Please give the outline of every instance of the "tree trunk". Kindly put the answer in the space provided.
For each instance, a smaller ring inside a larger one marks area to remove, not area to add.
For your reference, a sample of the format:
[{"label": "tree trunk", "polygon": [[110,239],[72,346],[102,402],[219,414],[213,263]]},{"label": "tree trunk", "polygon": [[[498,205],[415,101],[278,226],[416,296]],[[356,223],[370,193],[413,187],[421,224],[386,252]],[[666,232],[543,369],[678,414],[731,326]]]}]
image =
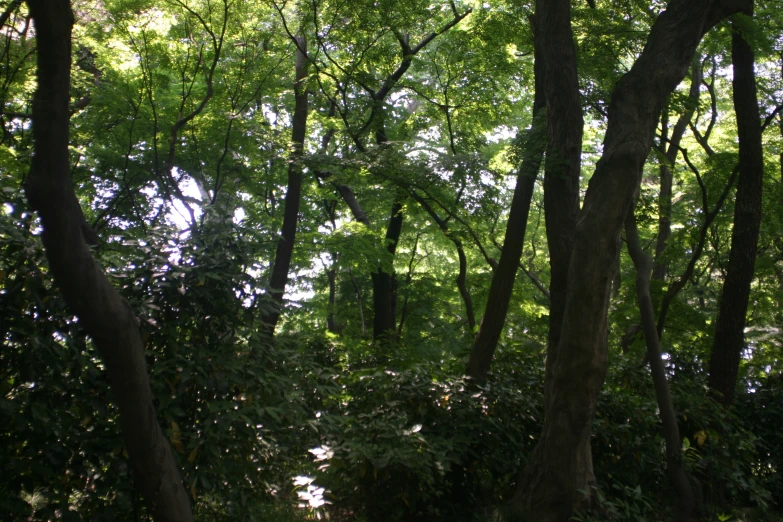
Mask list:
[{"label": "tree trunk", "polygon": [[519,168],[504,239],[504,243],[499,262],[494,270],[484,315],[472,347],[466,373],[471,378],[481,381],[486,377],[505,322],[522,253],[531,201],[546,142],[543,137],[546,130],[546,119],[543,113],[546,103],[544,87],[544,65],[539,44],[539,39],[535,17],[531,17],[531,22],[534,26],[535,40],[535,62],[534,66],[535,88],[532,123],[523,144],[523,160]]},{"label": "tree trunk", "polygon": [[[373,306],[374,310],[373,329],[374,339],[379,340],[384,338],[388,340],[395,336],[396,326],[396,283],[393,268],[379,266],[378,271],[372,274],[373,290]],[[393,263],[397,245],[402,231],[403,218],[402,205],[399,201],[395,201],[392,206],[391,214],[385,236],[387,244],[386,249],[389,255],[389,261]]]},{"label": "tree trunk", "polygon": [[598,393],[605,377],[608,359],[605,341],[606,317],[611,285],[613,261],[619,247],[619,236],[639,183],[643,165],[651,147],[661,109],[670,94],[685,75],[696,48],[704,33],[722,18],[737,10],[734,2],[715,2],[707,0],[672,0],[653,26],[644,50],[630,71],[618,81],[611,99],[603,154],[590,181],[583,207],[578,217],[568,276],[565,309],[555,363],[547,377],[546,415],[539,444],[523,472],[512,508],[530,520],[541,522],[565,522],[575,510],[591,501],[592,461],[584,448],[589,446],[592,422]]},{"label": "tree trunk", "polygon": [[[762,136],[754,73],[754,54],[750,45],[744,40],[737,27],[733,25],[732,40],[733,82],[733,96],[739,136],[739,175],[736,198],[729,263],[723,289],[716,330],[716,336],[710,361],[708,383],[717,398],[724,406],[729,407],[733,401],[742,350],[745,346],[744,331],[751,284],[753,278],[760,224],[764,165],[763,161]],[[753,2],[749,0],[744,3],[743,13],[753,15]]]},{"label": "tree trunk", "polygon": [[570,18],[570,0],[539,0],[535,3],[545,67],[545,87],[547,110],[547,143],[544,184],[544,200],[546,231],[550,261],[550,305],[546,373],[550,375],[558,357],[557,349],[565,307],[568,271],[577,214],[579,210],[579,182],[581,166],[583,123],[582,110],[577,71],[576,52]]},{"label": "tree trunk", "polygon": [[327,330],[331,333],[338,333],[338,328],[335,319],[336,293],[336,270],[334,266],[336,258],[336,254],[332,252],[333,265],[326,271],[327,275],[329,287],[327,321]]},{"label": "tree trunk", "polygon": [[143,345],[139,335],[136,318],[128,303],[118,294],[94,260],[86,244],[82,225],[84,218],[72,185],[69,160],[69,103],[72,14],[68,0],[27,0],[36,29],[37,45],[37,87],[33,104],[34,153],[27,182],[27,195],[32,207],[38,211],[43,227],[42,238],[52,274],[64,297],[97,348],[106,366],[109,382],[115,394],[120,414],[120,422],[135,481],[155,521],[183,522],[193,520],[187,495],[170,447],[158,423],[148,378]]},{"label": "tree trunk", "polygon": [[633,208],[630,208],[626,223],[626,238],[628,251],[635,265],[637,274],[636,281],[637,298],[640,314],[640,320],[647,347],[647,359],[649,363],[662,425],[666,451],[666,461],[667,471],[677,498],[677,521],[690,521],[696,513],[696,503],[689,478],[683,466],[680,434],[673,403],[662,358],[653,305],[649,287],[653,261],[642,249]]},{"label": "tree trunk", "polygon": [[292,147],[288,169],[288,185],[285,197],[285,206],[281,236],[278,242],[270,282],[270,293],[277,306],[263,318],[264,329],[272,336],[280,316],[285,288],[287,282],[295,242],[302,187],[302,167],[298,160],[302,155],[305,136],[308,110],[308,97],[306,85],[308,70],[308,59],[306,55],[306,40],[300,35],[296,40],[297,47],[295,73],[295,104],[292,122]]}]

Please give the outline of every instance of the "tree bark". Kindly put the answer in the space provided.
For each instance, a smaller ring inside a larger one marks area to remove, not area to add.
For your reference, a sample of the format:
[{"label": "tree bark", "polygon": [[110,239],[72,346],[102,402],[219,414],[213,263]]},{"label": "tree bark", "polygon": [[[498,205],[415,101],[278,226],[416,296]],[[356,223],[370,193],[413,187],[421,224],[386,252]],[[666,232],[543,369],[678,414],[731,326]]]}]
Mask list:
[{"label": "tree bark", "polygon": [[534,76],[535,90],[532,123],[523,143],[523,160],[518,169],[517,178],[504,238],[504,243],[499,262],[493,274],[485,312],[471,350],[466,372],[467,376],[478,381],[485,379],[504,326],[522,253],[532,196],[546,145],[545,136],[547,121],[543,112],[546,107],[546,100],[544,86],[544,64],[539,42],[538,20],[531,16],[531,23],[534,27]]},{"label": "tree bark", "polygon": [[545,87],[547,110],[547,142],[544,185],[544,202],[546,231],[550,261],[550,305],[546,373],[550,375],[558,357],[558,346],[565,307],[568,271],[576,219],[579,209],[579,182],[581,166],[583,123],[581,100],[578,81],[576,52],[570,18],[570,0],[537,0],[536,13],[539,18],[541,45],[545,68]]},{"label": "tree bark", "polygon": [[[764,166],[762,144],[762,132],[756,91],[753,50],[739,32],[737,27],[733,24],[732,41],[733,81],[733,96],[739,136],[739,176],[736,197],[730,254],[726,278],[724,283],[713,351],[710,359],[708,384],[719,402],[728,408],[733,403],[742,350],[745,346],[744,331],[751,284],[753,279],[760,225]],[[753,0],[747,0],[743,12],[748,15],[753,15]]]},{"label": "tree bark", "polygon": [[677,521],[690,521],[695,514],[696,504],[690,480],[683,466],[680,434],[675,411],[662,359],[659,340],[650,290],[650,280],[654,262],[642,249],[633,208],[630,208],[625,227],[627,247],[636,269],[636,290],[642,328],[647,348],[647,359],[649,363],[662,425],[665,443],[667,471],[677,498]]},{"label": "tree bark", "polygon": [[[373,305],[374,311],[373,328],[374,340],[394,338],[396,329],[396,287],[395,276],[392,269],[386,271],[383,266],[379,266],[379,271],[372,273],[373,291]],[[395,201],[392,206],[391,212],[385,236],[386,242],[386,250],[392,263],[396,252],[396,248],[402,231],[403,218],[402,205],[399,201]]]},{"label": "tree bark", "polygon": [[284,294],[291,263],[295,241],[301,197],[302,183],[302,167],[299,160],[303,152],[303,145],[305,137],[308,111],[308,97],[306,83],[308,72],[308,59],[306,55],[306,40],[300,35],[296,38],[295,93],[295,104],[292,122],[292,149],[289,159],[288,180],[281,236],[278,242],[270,282],[270,294],[277,305],[262,320],[266,333],[272,335],[279,319],[282,307]]},{"label": "tree bark", "polygon": [[183,522],[193,520],[189,503],[171,448],[158,423],[148,378],[143,345],[139,335],[136,318],[128,303],[118,294],[94,260],[86,243],[82,228],[83,214],[73,190],[69,160],[69,103],[72,13],[68,0],[27,0],[36,29],[37,45],[37,87],[33,103],[33,123],[34,153],[27,182],[27,196],[32,207],[38,211],[43,227],[42,238],[52,274],[64,297],[97,348],[106,366],[109,382],[115,394],[120,414],[120,422],[135,481],[155,521]]},{"label": "tree bark", "polygon": [[547,377],[546,415],[540,441],[522,476],[511,508],[531,520],[542,522],[565,522],[575,510],[591,501],[592,461],[582,448],[589,445],[597,397],[605,376],[608,359],[605,342],[606,318],[611,285],[613,261],[619,247],[619,236],[639,182],[643,165],[651,147],[661,109],[669,95],[685,75],[696,48],[704,33],[717,22],[738,9],[735,2],[718,2],[706,0],[672,0],[653,25],[644,50],[629,72],[620,79],[611,97],[603,154],[590,181],[583,207],[578,216],[567,282],[567,293],[561,333],[557,348],[558,357]]},{"label": "tree bark", "polygon": [[[580,177],[583,127],[581,100],[578,81],[576,52],[570,18],[570,2],[566,0],[537,0],[536,13],[538,27],[537,38],[545,66],[544,83],[547,111],[547,140],[544,185],[544,203],[546,230],[550,261],[550,300],[549,327],[545,373],[544,402],[545,417],[549,415],[548,410],[555,383],[553,373],[560,355],[567,356],[559,346],[567,296],[569,266],[579,205],[579,181]],[[575,440],[573,470],[561,470],[588,492],[595,486],[589,433]],[[524,498],[525,490],[532,487],[540,472],[550,466],[548,452],[537,449],[521,476],[514,502],[531,513]]]},{"label": "tree bark", "polygon": [[[339,333],[335,318],[336,292],[336,270],[334,267],[334,260],[333,262],[333,266],[327,270],[327,274],[329,289],[327,319],[327,330],[331,333]],[[333,259],[336,259],[336,254],[332,252]]]}]

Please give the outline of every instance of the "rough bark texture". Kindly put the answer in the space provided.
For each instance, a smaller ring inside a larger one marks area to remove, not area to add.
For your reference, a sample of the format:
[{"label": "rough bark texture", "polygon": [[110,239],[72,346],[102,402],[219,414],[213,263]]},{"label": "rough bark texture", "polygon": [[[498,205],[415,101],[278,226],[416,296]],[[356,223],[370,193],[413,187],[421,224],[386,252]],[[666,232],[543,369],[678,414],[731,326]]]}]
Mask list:
[{"label": "rough bark texture", "polygon": [[[733,96],[739,136],[739,175],[736,198],[729,263],[723,289],[716,330],[716,336],[710,361],[708,383],[719,401],[727,407],[733,402],[741,354],[744,347],[744,330],[751,283],[753,278],[760,224],[764,165],[763,161],[762,134],[755,82],[753,50],[735,28],[732,35],[733,84]],[[752,14],[753,1],[746,1],[745,14]]]},{"label": "rough bark texture", "polygon": [[264,327],[269,334],[273,333],[279,319],[294,248],[302,188],[302,167],[298,160],[302,153],[306,130],[308,107],[308,96],[305,82],[308,72],[308,59],[306,55],[306,40],[302,37],[297,37],[295,76],[295,104],[292,122],[292,151],[289,159],[287,191],[285,197],[285,205],[281,236],[278,242],[270,282],[271,295],[277,306],[263,318]]},{"label": "rough bark texture", "polygon": [[545,65],[545,87],[547,111],[547,141],[544,186],[545,223],[550,260],[550,306],[546,372],[549,376],[558,358],[557,347],[561,332],[562,321],[566,300],[567,278],[577,214],[579,210],[579,181],[581,166],[583,123],[582,110],[577,71],[576,53],[570,19],[570,0],[537,0],[536,13],[540,30],[538,38]]},{"label": "rough bark texture", "polygon": [[[519,168],[504,239],[504,243],[499,262],[493,274],[485,311],[479,330],[472,347],[466,373],[470,377],[480,381],[486,377],[505,322],[522,253],[533,191],[545,148],[546,119],[543,113],[546,103],[543,81],[544,75],[544,64],[536,35],[534,72],[535,76],[535,92],[532,124],[525,139],[522,163]],[[463,262],[461,255],[460,260],[461,266]]]},{"label": "rough bark texture", "polygon": [[37,88],[33,104],[34,153],[27,183],[27,195],[32,207],[38,211],[43,227],[42,238],[52,274],[68,305],[72,309],[98,349],[106,367],[109,381],[117,401],[123,435],[135,481],[154,519],[159,522],[166,521],[179,522],[193,520],[187,495],[170,447],[158,423],[149,383],[143,345],[139,336],[135,315],[126,301],[118,294],[94,260],[86,243],[82,229],[83,215],[73,190],[69,162],[69,102],[72,12],[68,0],[27,0],[37,31]]},{"label": "rough bark texture", "polygon": [[539,443],[524,471],[512,507],[526,519],[541,522],[565,522],[580,505],[590,501],[592,468],[589,454],[581,450],[589,442],[597,395],[605,377],[607,362],[605,327],[614,260],[619,247],[618,240],[638,184],[643,165],[651,147],[661,109],[666,99],[685,75],[699,41],[706,31],[735,8],[735,2],[672,0],[654,24],[642,53],[630,71],[619,80],[611,99],[603,155],[590,182],[583,207],[578,217],[567,283],[567,296],[556,360],[548,377],[545,420]]},{"label": "rough bark texture", "polygon": [[[544,83],[547,111],[547,141],[544,186],[544,199],[546,230],[550,261],[550,306],[545,381],[544,410],[547,417],[555,382],[553,376],[559,357],[570,357],[559,347],[567,296],[569,266],[579,205],[579,182],[581,167],[583,120],[577,70],[577,61],[570,16],[570,2],[566,0],[540,0],[536,2],[537,42],[541,49],[545,66]],[[563,469],[561,476],[574,481],[578,488],[589,492],[595,485],[589,431],[582,429],[581,437],[574,439],[572,469]],[[516,498],[529,514],[535,513],[532,504],[525,506],[524,491],[529,487],[535,487],[536,478],[551,465],[543,448],[535,451],[521,478]],[[567,511],[570,498],[564,497]]]},{"label": "rough bark texture", "polygon": [[677,520],[681,522],[692,520],[696,513],[696,504],[690,480],[683,466],[680,434],[675,411],[666,375],[665,367],[662,360],[659,340],[650,290],[650,281],[653,261],[642,249],[633,208],[631,208],[626,221],[626,238],[628,250],[636,269],[636,290],[642,328],[647,348],[647,359],[649,363],[662,425],[666,451],[666,461],[667,471],[677,498]]}]

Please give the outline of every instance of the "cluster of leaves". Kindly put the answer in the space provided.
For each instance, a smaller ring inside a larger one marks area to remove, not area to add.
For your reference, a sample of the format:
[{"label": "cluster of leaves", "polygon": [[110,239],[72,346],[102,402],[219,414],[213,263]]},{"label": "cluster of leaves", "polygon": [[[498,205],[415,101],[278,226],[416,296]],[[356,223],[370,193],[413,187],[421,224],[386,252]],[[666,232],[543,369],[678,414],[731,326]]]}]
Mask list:
[{"label": "cluster of leaves", "polygon": [[[291,495],[290,475],[303,463],[295,458],[318,441],[308,423],[309,413],[317,407],[312,396],[329,397],[330,377],[298,346],[282,343],[273,346],[259,336],[251,309],[235,298],[245,281],[231,261],[242,262],[241,246],[221,244],[226,238],[215,232],[209,249],[193,240],[176,249],[165,239],[170,230],[149,231],[154,243],[139,247],[138,242],[120,258],[114,254],[102,256],[107,271],[137,310],[162,427],[174,450],[199,516],[205,519],[251,518],[250,513],[265,511],[275,495]],[[3,275],[2,326],[6,341],[1,355],[3,391],[0,407],[3,476],[0,482],[3,511],[19,517],[107,520],[132,520],[144,509],[135,492],[112,398],[98,355],[52,285],[38,240],[27,233],[32,216],[21,205],[1,221],[4,240],[0,270]],[[122,259],[123,271],[111,265]]]},{"label": "cluster of leaves", "polygon": [[[73,74],[72,157],[74,182],[87,217],[105,240],[94,253],[137,314],[161,426],[172,445],[199,520],[288,520],[323,514],[360,520],[459,520],[505,503],[540,431],[544,356],[548,324],[547,297],[520,275],[489,383],[479,388],[463,379],[464,358],[472,340],[462,297],[453,281],[459,268],[454,239],[464,244],[468,290],[480,321],[511,197],[507,178],[520,159],[510,136],[529,125],[533,66],[529,5],[511,1],[432,3],[416,1],[314,2],[77,0]],[[0,511],[15,519],[131,520],[142,517],[108,384],[97,354],[53,286],[36,233],[39,227],[21,192],[30,152],[29,102],[34,85],[34,43],[23,6],[3,26],[0,164],[0,399]],[[706,504],[719,513],[727,506],[770,506],[783,495],[781,349],[783,190],[775,163],[782,144],[767,133],[767,163],[763,231],[735,415],[707,400],[703,386],[731,232],[732,195],[709,229],[703,257],[672,308],[663,340],[688,467]],[[601,492],[598,513],[580,513],[582,520],[659,520],[671,502],[657,409],[640,339],[619,350],[619,339],[637,320],[632,264],[625,255],[619,261],[622,284],[612,302],[609,337],[612,362],[594,424],[593,457]],[[670,277],[654,284],[655,305],[691,259],[708,206],[714,205],[736,160],[724,29],[706,39],[702,62],[709,101],[699,100],[692,125],[702,129],[719,112],[710,155],[688,134],[684,141],[702,178],[680,163],[674,167],[673,234],[663,255]],[[590,110],[584,145],[586,174],[600,153],[609,91],[644,45],[644,38],[663,3],[628,0],[594,9],[573,5],[584,105]],[[262,335],[260,319],[273,305],[263,292],[280,226],[289,145],[294,51],[288,33],[298,26],[308,37],[311,71],[305,180],[290,291],[309,296],[287,309],[274,343]],[[392,344],[370,342],[371,274],[380,267],[397,275],[398,314],[406,318]],[[470,7],[474,12],[417,54],[374,120],[371,95],[401,64],[399,37],[414,45]],[[536,187],[522,264],[548,284],[542,190]],[[640,197],[639,221],[645,241],[654,242],[659,215],[657,173],[662,158],[652,155]],[[772,76],[775,43],[758,36],[760,91],[768,114],[779,101],[780,80]],[[393,259],[383,240],[391,195],[403,202],[404,231]],[[351,186],[370,223],[352,222],[334,187]],[[365,140],[382,118],[390,144],[360,152],[353,140]],[[684,88],[669,103],[671,118],[689,108]],[[757,2],[763,23],[777,23],[766,2]],[[414,195],[429,203],[444,224],[425,211]],[[335,326],[323,333],[330,312]],[[175,130],[180,117],[194,116]],[[302,502],[313,512],[293,509]]]}]

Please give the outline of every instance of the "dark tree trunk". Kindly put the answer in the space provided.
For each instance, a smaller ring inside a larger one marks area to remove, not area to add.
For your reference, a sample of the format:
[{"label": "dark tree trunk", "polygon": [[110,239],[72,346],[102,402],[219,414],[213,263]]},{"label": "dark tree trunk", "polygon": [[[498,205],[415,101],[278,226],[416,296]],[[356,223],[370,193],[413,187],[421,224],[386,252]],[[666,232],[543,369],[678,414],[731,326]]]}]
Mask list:
[{"label": "dark tree trunk", "polygon": [[289,159],[287,191],[285,197],[285,206],[281,236],[278,242],[270,282],[270,293],[277,306],[263,318],[264,329],[272,335],[280,316],[295,242],[302,187],[302,167],[298,160],[302,155],[306,129],[308,109],[308,97],[306,85],[308,70],[308,59],[306,55],[306,40],[301,36],[296,38],[297,47],[295,73],[295,104],[292,125],[292,151]]},{"label": "dark tree trunk", "polygon": [[[779,294],[781,297],[779,300],[779,309],[776,315],[779,324],[783,324],[783,269],[779,269],[778,273],[779,285]],[[783,234],[779,234],[776,240],[776,243],[779,253],[783,255]],[[783,185],[783,149],[779,154],[780,178],[781,185]],[[779,123],[779,128],[781,139],[783,139],[783,113],[778,113]],[[778,203],[781,213],[778,215],[783,215],[783,191],[781,191],[781,197]],[[783,60],[781,63],[781,77],[783,80]]]},{"label": "dark tree trunk", "polygon": [[[413,57],[437,37],[452,28],[473,11],[469,9],[460,15],[452,3],[454,18],[436,32],[431,33],[412,48],[407,35],[396,32],[401,54],[401,61],[395,70],[386,77],[378,90],[371,93],[372,110],[364,129],[375,128],[375,142],[381,147],[388,142],[385,125],[384,103],[387,97],[405,74],[413,62]],[[397,284],[392,265],[388,274],[382,263],[377,272],[372,274],[374,315],[374,339],[392,341],[396,335],[396,318]],[[386,232],[387,249],[393,263],[394,256],[401,233],[404,216],[402,201],[395,199],[392,204],[392,209]],[[354,140],[360,150],[364,153],[364,148],[356,135]]]},{"label": "dark tree trunk", "polygon": [[547,111],[547,142],[544,185],[544,201],[546,230],[550,261],[550,306],[546,372],[549,376],[558,357],[557,347],[561,332],[563,315],[565,307],[568,271],[576,219],[579,208],[579,183],[581,163],[583,124],[582,110],[577,71],[576,53],[570,19],[570,2],[566,0],[537,0],[536,7],[542,52],[545,66],[545,87]]},{"label": "dark tree trunk", "polygon": [[[760,224],[764,165],[763,161],[762,136],[755,81],[753,51],[734,25],[732,37],[733,83],[733,96],[739,136],[739,175],[736,198],[730,255],[726,278],[724,283],[716,329],[715,343],[710,361],[708,384],[715,393],[717,400],[728,408],[733,402],[741,354],[744,347],[744,331],[751,284],[753,278]],[[745,1],[743,12],[751,16],[753,9],[753,1]]]},{"label": "dark tree trunk", "polygon": [[[327,330],[332,333],[338,333],[338,330],[335,319],[336,289],[336,269],[332,266],[327,271],[327,275],[329,286],[327,322]],[[332,253],[333,260],[336,260],[336,254]]]},{"label": "dark tree trunk", "polygon": [[465,306],[467,326],[468,330],[472,335],[475,330],[476,324],[472,298],[467,286],[467,260],[462,241],[458,238],[453,238],[452,240],[457,250],[459,262],[459,271],[456,280],[457,286]]},{"label": "dark tree trunk", "polygon": [[685,75],[696,48],[704,33],[722,18],[737,10],[734,2],[672,0],[653,26],[644,50],[630,71],[619,80],[611,99],[603,154],[590,181],[583,207],[579,214],[568,275],[566,303],[557,350],[558,357],[548,377],[545,420],[539,443],[523,473],[513,507],[529,520],[540,522],[565,522],[578,507],[590,502],[592,495],[592,464],[589,454],[582,449],[589,444],[597,397],[605,376],[608,359],[605,342],[606,316],[611,285],[613,263],[619,247],[619,236],[640,180],[643,165],[651,147],[662,107],[669,95]]},{"label": "dark tree trunk", "polygon": [[[377,272],[372,274],[374,319],[373,320],[373,333],[376,340],[384,339],[389,340],[395,336],[396,326],[396,282],[392,268],[380,266]],[[391,214],[385,236],[387,244],[386,249],[389,255],[389,261],[393,263],[397,245],[401,234],[403,221],[402,204],[396,201],[392,206]]]},{"label": "dark tree trunk", "polygon": [[666,461],[667,471],[677,498],[677,521],[691,521],[696,514],[696,504],[690,480],[683,466],[680,432],[661,354],[660,346],[650,289],[650,281],[653,261],[642,249],[633,208],[631,208],[626,221],[626,238],[628,250],[637,271],[636,283],[637,297],[640,314],[640,320],[647,348],[647,359],[649,363],[662,425],[666,451]]},{"label": "dark tree trunk", "polygon": [[[545,416],[549,416],[549,399],[553,394],[554,370],[560,356],[569,357],[559,346],[567,295],[569,266],[579,205],[579,183],[581,167],[583,120],[577,70],[577,60],[570,18],[570,2],[566,0],[540,0],[536,2],[537,43],[541,50],[545,66],[544,83],[547,111],[547,140],[544,185],[544,199],[546,230],[550,261],[550,306],[545,381],[544,406]],[[573,469],[563,473],[589,491],[595,486],[589,433],[575,440]],[[550,466],[546,452],[537,449],[520,478],[516,498],[520,506],[527,502],[524,498],[526,488],[534,487],[542,470]],[[599,342],[605,342],[605,334]]]},{"label": "dark tree trunk", "polygon": [[535,39],[535,62],[534,66],[535,82],[535,91],[532,123],[523,144],[523,160],[519,167],[500,259],[494,271],[484,315],[472,347],[466,373],[469,377],[481,381],[486,377],[505,322],[522,253],[530,207],[535,184],[546,145],[545,135],[546,127],[546,119],[543,113],[546,103],[544,87],[544,64],[539,44],[538,20],[531,16],[531,23],[534,27]]},{"label": "dark tree trunk", "polygon": [[351,211],[355,220],[369,227],[370,225],[368,217],[358,202],[352,189],[347,185],[341,184],[337,184],[337,188],[340,195]]},{"label": "dark tree trunk", "polygon": [[27,0],[36,29],[37,45],[37,87],[33,104],[34,153],[27,182],[27,195],[32,207],[38,211],[43,227],[42,238],[52,274],[66,301],[98,349],[106,367],[109,382],[115,395],[120,414],[120,422],[135,481],[155,521],[185,522],[193,520],[187,495],[170,447],[158,423],[148,377],[143,345],[140,338],[135,315],[127,302],[118,294],[94,260],[86,243],[83,228],[84,217],[73,190],[69,162],[69,103],[72,14],[68,0]]}]

